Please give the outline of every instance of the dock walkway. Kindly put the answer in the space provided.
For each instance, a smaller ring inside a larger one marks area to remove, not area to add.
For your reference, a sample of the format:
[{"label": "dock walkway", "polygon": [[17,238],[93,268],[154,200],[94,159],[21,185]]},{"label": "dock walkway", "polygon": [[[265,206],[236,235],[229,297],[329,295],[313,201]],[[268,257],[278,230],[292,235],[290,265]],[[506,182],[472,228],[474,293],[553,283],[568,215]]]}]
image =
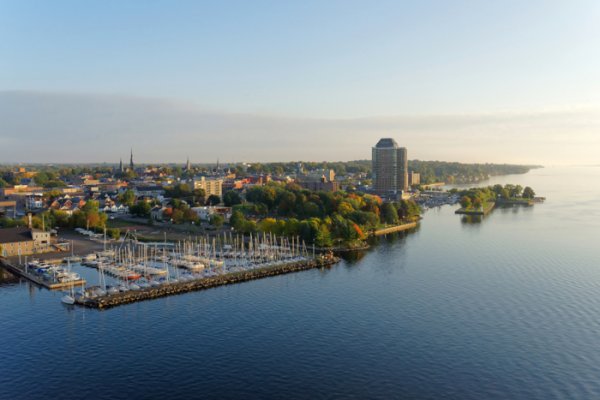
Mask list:
[{"label": "dock walkway", "polygon": [[294,272],[329,266],[339,262],[339,258],[332,256],[320,256],[311,260],[292,263],[286,263],[274,266],[260,268],[252,270],[231,273],[219,276],[202,278],[197,280],[171,283],[166,283],[158,287],[153,287],[136,291],[123,292],[110,295],[110,294],[94,299],[86,299],[82,301],[78,301],[77,304],[91,308],[104,309],[135,302],[184,293],[225,285],[232,284],[273,276]]},{"label": "dock walkway", "polygon": [[74,281],[64,282],[47,282],[35,275],[25,271],[22,267],[16,266],[10,263],[4,258],[0,257],[0,266],[4,268],[10,272],[14,274],[24,278],[32,282],[37,285],[44,287],[50,290],[54,290],[67,288],[81,286],[85,285],[86,281],[82,279]]}]

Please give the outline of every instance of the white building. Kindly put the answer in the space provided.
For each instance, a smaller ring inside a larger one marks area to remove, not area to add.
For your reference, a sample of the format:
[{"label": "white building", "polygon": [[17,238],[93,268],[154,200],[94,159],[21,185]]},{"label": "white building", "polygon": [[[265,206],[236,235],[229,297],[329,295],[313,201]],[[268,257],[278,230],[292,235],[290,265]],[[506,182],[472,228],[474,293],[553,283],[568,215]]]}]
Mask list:
[{"label": "white building", "polygon": [[215,214],[219,214],[224,217],[225,221],[229,221],[232,214],[232,208],[230,207],[206,206],[202,207],[193,207],[192,209],[198,216],[200,220],[205,221],[209,221],[211,216]]}]

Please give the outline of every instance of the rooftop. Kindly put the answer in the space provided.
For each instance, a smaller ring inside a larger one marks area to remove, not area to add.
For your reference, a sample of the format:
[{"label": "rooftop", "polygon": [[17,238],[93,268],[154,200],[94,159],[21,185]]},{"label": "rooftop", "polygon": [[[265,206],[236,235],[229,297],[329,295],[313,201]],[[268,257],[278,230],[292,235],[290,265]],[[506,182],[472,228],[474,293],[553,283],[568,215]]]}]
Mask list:
[{"label": "rooftop", "polygon": [[378,148],[398,148],[398,145],[396,141],[392,138],[381,138],[378,142],[375,147]]},{"label": "rooftop", "polygon": [[0,229],[0,243],[9,243],[30,241],[32,240],[31,231],[28,227],[18,227],[16,228],[6,228]]}]

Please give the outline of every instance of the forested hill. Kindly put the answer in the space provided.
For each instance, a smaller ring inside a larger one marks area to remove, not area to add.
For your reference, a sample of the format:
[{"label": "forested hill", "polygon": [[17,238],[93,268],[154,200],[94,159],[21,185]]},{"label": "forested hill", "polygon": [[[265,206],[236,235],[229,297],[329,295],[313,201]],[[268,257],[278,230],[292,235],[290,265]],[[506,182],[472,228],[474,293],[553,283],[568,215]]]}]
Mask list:
[{"label": "forested hill", "polygon": [[[487,163],[483,164],[470,164],[454,162],[409,160],[409,171],[421,173],[421,183],[425,184],[443,181],[447,183],[468,183],[481,181],[493,176],[515,174],[521,174],[542,166],[528,165],[496,164]],[[371,175],[371,160],[356,160],[345,162],[307,162],[301,163],[306,170],[311,170],[319,168],[332,169],[339,175],[345,175],[349,173],[365,173]],[[252,164],[249,170],[253,172],[274,173],[288,173],[294,171],[298,163],[276,163]]]},{"label": "forested hill", "polygon": [[541,168],[541,166],[529,165],[495,164],[466,164],[455,162],[431,161],[409,160],[409,171],[413,171],[421,173],[421,183],[431,183],[439,181],[450,183],[465,183],[476,182],[487,179],[492,176],[515,174],[524,174],[535,168]]}]

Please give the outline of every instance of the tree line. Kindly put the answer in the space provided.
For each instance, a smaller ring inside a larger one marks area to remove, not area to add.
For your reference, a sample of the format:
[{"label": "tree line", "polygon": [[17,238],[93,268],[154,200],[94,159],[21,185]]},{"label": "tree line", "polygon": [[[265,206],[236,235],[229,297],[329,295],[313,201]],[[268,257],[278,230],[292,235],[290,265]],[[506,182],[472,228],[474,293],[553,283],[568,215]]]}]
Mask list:
[{"label": "tree line", "polygon": [[246,202],[234,206],[230,224],[236,230],[243,233],[268,232],[286,236],[299,236],[308,243],[321,247],[328,247],[340,245],[353,246],[365,239],[370,231],[387,224],[393,224],[418,218],[420,214],[420,208],[411,200],[384,203],[378,196],[362,193],[334,192],[317,192],[306,190],[295,184],[268,183],[268,185],[253,187],[246,192]]}]

